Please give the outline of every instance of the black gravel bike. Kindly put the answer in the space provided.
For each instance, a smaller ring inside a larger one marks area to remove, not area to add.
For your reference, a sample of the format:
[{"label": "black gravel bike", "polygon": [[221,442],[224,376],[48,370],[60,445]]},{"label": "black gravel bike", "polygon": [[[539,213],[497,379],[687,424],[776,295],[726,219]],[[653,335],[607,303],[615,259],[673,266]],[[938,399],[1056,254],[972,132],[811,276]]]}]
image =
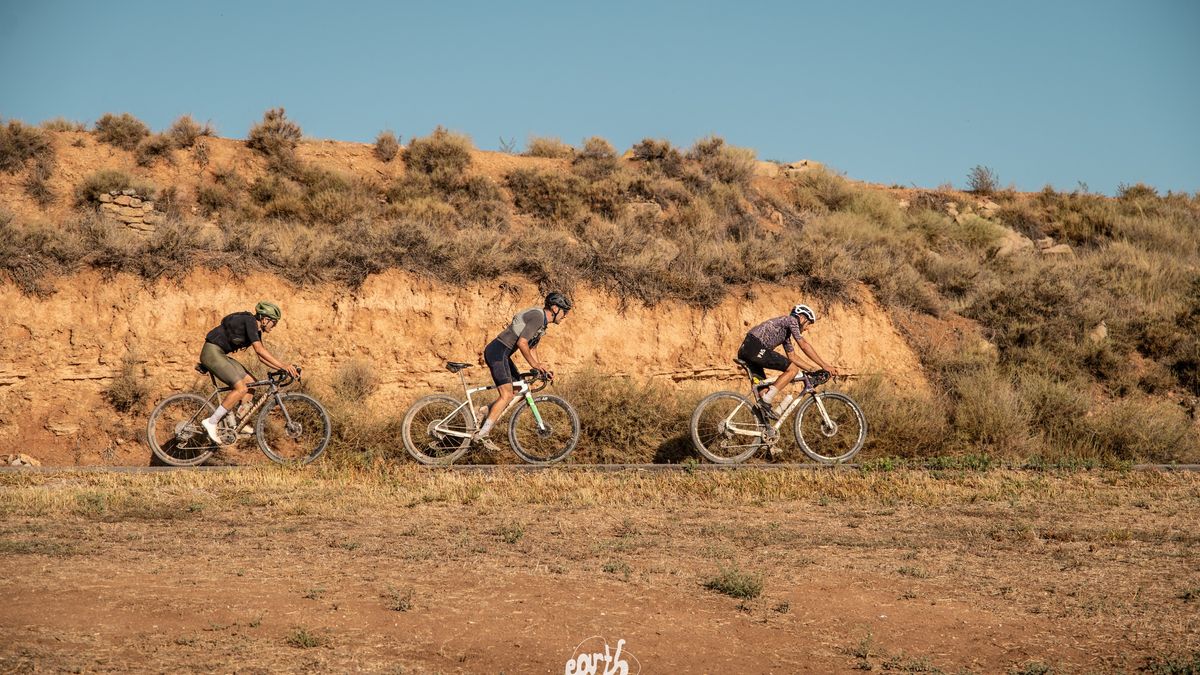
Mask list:
[{"label": "black gravel bike", "polygon": [[690,429],[693,442],[698,452],[716,464],[734,464],[744,462],[761,449],[771,450],[779,440],[781,428],[789,416],[795,413],[793,430],[798,446],[809,458],[824,464],[846,463],[862,449],[867,436],[867,423],[861,408],[849,395],[838,392],[820,392],[816,389],[830,378],[828,371],[802,372],[793,382],[802,384],[802,392],[789,402],[774,420],[767,416],[760,398],[762,392],[769,384],[762,373],[740,358],[735,361],[745,371],[750,383],[749,396],[730,391],[722,391],[709,395],[698,404],[691,418]]},{"label": "black gravel bike", "polygon": [[200,422],[213,414],[223,395],[233,387],[221,387],[213,374],[200,363],[195,370],[210,377],[214,390],[207,398],[191,393],[175,394],[162,401],[151,413],[147,427],[147,441],[154,455],[164,463],[174,466],[195,466],[203,463],[222,447],[233,446],[244,436],[254,436],[261,451],[270,459],[278,464],[299,465],[308,464],[322,455],[331,438],[331,424],[327,411],[315,398],[303,393],[283,390],[299,380],[283,370],[270,372],[266,379],[250,383],[249,389],[265,388],[241,414],[231,411],[223,417],[217,431],[222,444],[214,444]]},{"label": "black gravel bike", "polygon": [[[497,388],[493,386],[468,387],[462,371],[472,366],[468,363],[448,362],[445,368],[460,377],[464,393],[462,400],[448,394],[436,394],[419,399],[406,411],[402,424],[402,438],[406,449],[413,458],[425,465],[448,465],[461,457],[472,446],[474,434],[481,426],[486,417],[486,407],[477,408],[471,395]],[[542,465],[558,462],[566,458],[575,448],[580,436],[580,425],[578,415],[572,406],[560,397],[538,393],[551,383],[545,373],[533,371],[520,374],[519,379],[513,382],[514,397],[498,419],[512,411],[508,432],[509,441],[516,454],[527,463]]]}]

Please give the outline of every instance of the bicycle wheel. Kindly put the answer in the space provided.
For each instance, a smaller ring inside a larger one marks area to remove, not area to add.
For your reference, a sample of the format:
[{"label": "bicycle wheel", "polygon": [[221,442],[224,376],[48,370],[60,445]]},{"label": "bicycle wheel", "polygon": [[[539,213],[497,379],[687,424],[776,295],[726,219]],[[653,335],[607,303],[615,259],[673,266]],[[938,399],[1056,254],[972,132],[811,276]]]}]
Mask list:
[{"label": "bicycle wheel", "polygon": [[[469,435],[475,431],[464,405],[449,395],[431,395],[418,400],[407,410],[402,423],[402,439],[407,452],[420,463],[428,465],[444,465],[452,463],[466,452],[470,443]],[[463,436],[447,434],[447,431],[467,434]]]},{"label": "bicycle wheel", "polygon": [[203,397],[192,394],[177,394],[164,399],[152,412],[147,423],[147,441],[154,455],[164,463],[173,466],[196,466],[207,460],[218,447],[209,437],[200,422],[212,415],[215,410],[212,404]]},{"label": "bicycle wheel", "polygon": [[[577,413],[569,403],[563,399],[552,395],[540,395],[532,397],[537,411],[536,417],[528,401],[522,401],[513,413],[509,427],[509,437],[511,445],[518,456],[528,463],[543,465],[558,462],[567,457],[575,449],[580,433],[580,425]],[[538,416],[543,424],[538,425]]]},{"label": "bicycle wheel", "polygon": [[[847,462],[860,451],[866,441],[867,423],[861,409],[853,399],[843,393],[825,392],[809,397],[799,408],[795,417],[794,428],[796,440],[802,451],[815,461],[828,464]],[[816,404],[818,400],[828,416],[828,425]]]},{"label": "bicycle wheel", "polygon": [[305,465],[316,459],[325,451],[331,436],[331,424],[328,414],[320,403],[310,396],[302,393],[288,392],[268,401],[259,414],[254,428],[260,449],[271,460],[280,464]]},{"label": "bicycle wheel", "polygon": [[731,391],[722,391],[709,395],[698,404],[691,418],[690,427],[692,440],[698,452],[710,461],[719,464],[734,464],[743,462],[754,454],[763,444],[763,433],[767,428],[754,409],[754,404],[744,396]]}]

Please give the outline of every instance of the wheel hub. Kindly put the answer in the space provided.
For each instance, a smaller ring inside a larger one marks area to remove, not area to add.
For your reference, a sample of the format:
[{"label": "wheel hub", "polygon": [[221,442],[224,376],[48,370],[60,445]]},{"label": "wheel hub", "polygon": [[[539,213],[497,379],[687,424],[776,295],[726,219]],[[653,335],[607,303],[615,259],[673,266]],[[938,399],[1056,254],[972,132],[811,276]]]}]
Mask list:
[{"label": "wheel hub", "polygon": [[821,428],[821,432],[825,437],[830,438],[837,434],[838,430],[838,426],[836,422],[831,421],[828,425],[822,424]]}]

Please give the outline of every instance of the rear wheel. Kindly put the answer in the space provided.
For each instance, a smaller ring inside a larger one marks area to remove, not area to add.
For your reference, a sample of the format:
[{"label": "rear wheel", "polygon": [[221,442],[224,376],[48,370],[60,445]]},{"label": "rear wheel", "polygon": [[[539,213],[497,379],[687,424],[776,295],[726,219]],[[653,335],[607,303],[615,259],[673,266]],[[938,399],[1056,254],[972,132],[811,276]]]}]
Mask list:
[{"label": "rear wheel", "polygon": [[[802,404],[795,415],[794,430],[797,442],[803,452],[813,460],[827,464],[835,464],[850,461],[862,448],[866,440],[867,426],[864,414],[856,402],[847,395],[835,392],[824,392],[811,397]],[[817,403],[818,399],[828,418],[822,415]]]},{"label": "rear wheel", "polygon": [[402,439],[407,452],[420,463],[428,465],[448,465],[460,457],[468,450],[471,434],[476,430],[468,417],[466,407],[449,395],[431,395],[418,400],[407,410],[402,423]]},{"label": "rear wheel", "polygon": [[305,465],[316,459],[325,451],[331,436],[331,424],[327,412],[317,400],[305,394],[289,391],[267,402],[257,418],[255,430],[259,446],[265,455],[273,461],[280,464]]},{"label": "rear wheel", "polygon": [[577,413],[569,403],[560,397],[549,395],[541,395],[532,397],[537,409],[537,416],[526,399],[517,407],[510,420],[509,433],[510,442],[516,454],[528,463],[541,465],[554,463],[565,459],[576,447],[580,433],[580,425]]},{"label": "rear wheel", "polygon": [[218,448],[201,425],[201,421],[211,416],[216,411],[207,399],[193,394],[176,394],[162,401],[151,413],[147,427],[147,441],[154,455],[165,464],[173,466],[196,466],[207,460]]},{"label": "rear wheel", "polygon": [[767,428],[761,421],[750,400],[736,392],[722,391],[709,395],[698,404],[691,418],[690,427],[692,440],[698,452],[710,461],[720,464],[738,464],[751,457],[763,444],[763,436]]}]

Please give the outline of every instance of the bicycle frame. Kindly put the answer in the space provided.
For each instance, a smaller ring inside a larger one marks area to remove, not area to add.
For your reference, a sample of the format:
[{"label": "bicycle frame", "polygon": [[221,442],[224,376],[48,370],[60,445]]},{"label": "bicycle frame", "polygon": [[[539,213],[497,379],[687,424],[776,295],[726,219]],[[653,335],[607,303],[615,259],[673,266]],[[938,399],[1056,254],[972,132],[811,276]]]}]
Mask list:
[{"label": "bicycle frame", "polygon": [[[464,406],[468,408],[474,429],[479,429],[482,422],[477,414],[472,395],[489,390],[497,389],[497,385],[470,388],[467,384],[463,372],[459,370],[458,375],[462,384],[466,400],[439,422],[435,429],[439,432],[449,436],[464,438],[469,438],[473,436],[473,432],[463,432],[443,427],[443,422],[454,418]],[[533,396],[534,390],[523,378],[512,383],[514,390],[514,395],[505,408],[496,419],[501,419],[523,400],[528,404],[540,431],[545,431],[545,426]]]},{"label": "bicycle frame", "polygon": [[[233,428],[233,433],[237,434],[247,425],[266,404],[273,397],[283,414],[287,424],[290,425],[294,423],[284,405],[280,393],[280,386],[268,377],[268,379],[249,383],[247,387],[252,392],[253,388],[261,386],[270,386],[270,391],[261,396],[254,397],[254,402],[246,414],[239,416],[237,423]],[[223,394],[234,390],[233,386],[223,387],[219,386],[215,377],[212,373],[208,374],[215,390],[205,399],[219,405]],[[237,411],[229,411],[233,414]]]},{"label": "bicycle frame", "polygon": [[[783,424],[788,418],[804,401],[805,397],[812,397],[822,418],[823,425],[827,428],[832,427],[833,423],[828,414],[820,397],[816,396],[816,389],[812,384],[806,373],[802,373],[794,378],[792,383],[803,382],[804,389],[799,396],[795,397],[774,423],[766,425],[773,429],[776,437]],[[751,429],[732,422],[733,417],[747,404],[741,402],[722,423],[732,434],[754,437],[761,437],[766,435],[761,429],[761,425],[756,425]],[[758,399],[755,389],[758,383],[751,376],[750,389],[750,397],[752,401]]]}]

